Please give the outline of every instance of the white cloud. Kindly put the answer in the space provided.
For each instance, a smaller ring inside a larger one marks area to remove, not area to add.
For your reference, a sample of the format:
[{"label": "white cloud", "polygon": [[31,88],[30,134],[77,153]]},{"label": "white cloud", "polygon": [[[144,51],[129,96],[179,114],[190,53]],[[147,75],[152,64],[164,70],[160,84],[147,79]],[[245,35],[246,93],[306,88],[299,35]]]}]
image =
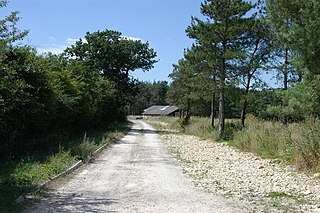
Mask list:
[{"label": "white cloud", "polygon": [[71,38],[67,38],[66,41],[66,43],[70,45],[74,45],[76,42],[77,41],[80,39]]},{"label": "white cloud", "polygon": [[[67,38],[63,43],[59,44],[56,43],[56,39],[53,37],[47,37],[53,42],[50,44],[42,45],[39,47],[37,49],[40,54],[44,54],[50,52],[54,54],[59,54],[63,53],[64,50],[68,47],[75,44],[79,39],[71,38]],[[84,44],[86,41],[84,38],[83,40]]]},{"label": "white cloud", "polygon": [[59,54],[63,53],[63,52],[67,47],[68,46],[60,45],[62,46],[57,46],[45,47],[37,48],[38,52],[41,54],[49,53],[50,52],[54,54]]},{"label": "white cloud", "polygon": [[126,39],[136,41],[143,41],[143,39],[135,37],[127,36],[122,36],[123,39]]},{"label": "white cloud", "polygon": [[[54,54],[60,54],[68,47],[75,44],[78,40],[79,42],[79,38],[66,38],[64,42],[60,44],[56,43],[57,41],[55,37],[48,37],[51,42],[52,40],[52,44],[42,45],[39,47],[37,49],[40,54],[45,54],[49,52],[53,53]],[[142,42],[144,41],[140,38],[128,36],[122,36],[123,39],[131,40],[136,41],[142,41]],[[86,39],[85,38],[81,38],[81,39],[83,43],[87,43]]]}]

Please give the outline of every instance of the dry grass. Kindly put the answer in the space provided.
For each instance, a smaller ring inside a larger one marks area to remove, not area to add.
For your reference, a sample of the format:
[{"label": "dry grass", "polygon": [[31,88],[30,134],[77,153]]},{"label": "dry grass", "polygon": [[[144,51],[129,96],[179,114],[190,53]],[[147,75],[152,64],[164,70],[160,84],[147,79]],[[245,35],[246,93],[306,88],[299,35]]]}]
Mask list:
[{"label": "dry grass", "polygon": [[305,122],[289,124],[288,128],[281,125],[282,123],[268,122],[251,117],[247,120],[248,126],[246,129],[236,133],[234,139],[231,143],[233,145],[244,151],[256,153],[262,157],[267,158],[276,158],[295,165],[298,169],[308,171],[320,171],[320,121],[309,118]]},{"label": "dry grass", "polygon": [[[320,119],[309,118],[304,121],[305,122],[289,124],[289,126],[285,127],[279,122],[265,121],[252,116],[248,116],[246,121],[247,127],[242,130],[239,129],[236,120],[227,120],[226,125],[226,139],[230,145],[238,148],[243,151],[255,153],[263,158],[275,158],[287,163],[294,164],[298,169],[306,171],[316,172],[320,171]],[[182,127],[179,118],[162,118],[162,121],[168,123],[170,128],[182,131],[186,134],[195,135],[203,139],[210,139],[214,141],[218,141],[219,135],[217,129],[211,127],[209,118],[192,117],[189,125]]]}]

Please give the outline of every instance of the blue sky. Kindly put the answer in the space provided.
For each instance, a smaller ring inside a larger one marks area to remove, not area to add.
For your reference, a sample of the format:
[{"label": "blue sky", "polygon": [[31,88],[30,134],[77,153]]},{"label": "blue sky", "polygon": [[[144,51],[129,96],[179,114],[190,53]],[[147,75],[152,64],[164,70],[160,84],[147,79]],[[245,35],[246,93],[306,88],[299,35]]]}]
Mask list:
[{"label": "blue sky", "polygon": [[29,34],[24,42],[36,48],[41,52],[50,51],[57,53],[69,46],[77,39],[84,37],[86,32],[93,32],[107,29],[120,31],[125,36],[136,38],[149,42],[151,47],[155,49],[158,55],[159,61],[151,71],[145,73],[138,71],[131,73],[134,77],[146,81],[169,80],[168,77],[172,70],[172,64],[177,62],[183,55],[183,50],[191,46],[193,41],[186,36],[185,31],[186,27],[191,23],[191,16],[195,16],[200,17],[200,5],[203,0],[164,0],[160,1],[142,0],[52,0],[9,0],[8,6],[1,10],[0,18],[12,11],[19,11],[21,19],[18,25],[18,29],[26,29],[30,30]]}]

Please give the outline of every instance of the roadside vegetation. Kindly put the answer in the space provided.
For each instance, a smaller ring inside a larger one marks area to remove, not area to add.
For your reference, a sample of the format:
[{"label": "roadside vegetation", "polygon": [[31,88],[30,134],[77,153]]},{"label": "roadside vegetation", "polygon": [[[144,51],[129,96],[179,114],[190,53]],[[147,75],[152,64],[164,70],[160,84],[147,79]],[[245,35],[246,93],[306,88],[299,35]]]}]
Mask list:
[{"label": "roadside vegetation", "polygon": [[[19,20],[18,11],[0,18],[0,193],[1,208],[12,205],[12,199],[23,193],[31,192],[37,184],[60,172],[79,159],[85,159],[98,147],[115,137],[113,133],[109,136],[106,132],[117,131],[116,125],[126,121],[126,114],[139,114],[146,108],[152,105],[177,105],[181,111],[181,120],[170,120],[171,125],[185,133],[197,135],[203,138],[227,142],[244,151],[254,152],[264,158],[276,158],[295,165],[299,169],[307,171],[320,171],[320,45],[319,40],[320,16],[320,2],[312,0],[301,1],[293,0],[260,0],[256,2],[240,0],[204,0],[199,9],[205,19],[193,17],[190,25],[186,30],[187,36],[195,41],[184,53],[183,58],[173,65],[173,71],[169,76],[173,82],[160,81],[151,83],[147,82],[139,82],[131,77],[131,72],[138,70],[149,71],[157,61],[155,50],[149,47],[149,43],[138,40],[130,40],[117,31],[107,30],[87,33],[73,45],[69,47],[61,54],[39,54],[36,49],[21,42],[29,33],[16,27]],[[5,0],[0,0],[0,10],[9,3]],[[268,85],[269,78],[276,79],[276,85]]]},{"label": "roadside vegetation", "polygon": [[0,212],[19,212],[22,206],[14,202],[20,196],[30,194],[34,196],[38,186],[51,178],[64,171],[78,161],[81,160],[85,162],[89,161],[93,152],[102,146],[107,145],[122,137],[128,129],[129,125],[128,123],[120,123],[109,127],[107,130],[99,130],[87,132],[83,134],[74,135],[66,134],[52,135],[42,139],[46,142],[47,146],[38,149],[36,152],[20,156],[15,159],[8,160],[0,163]]},{"label": "roadside vegetation", "polygon": [[[301,122],[305,125],[311,120],[318,118],[320,114],[319,62],[319,31],[315,30],[320,26],[319,11],[320,5],[319,1],[273,0],[250,1],[240,0],[205,0],[201,3],[200,10],[203,17],[192,17],[191,23],[186,29],[186,35],[194,41],[193,45],[184,51],[184,56],[173,66],[173,70],[170,76],[172,83],[168,91],[167,100],[170,104],[176,104],[182,111],[183,123],[188,124],[191,116],[211,116],[210,123],[212,127],[217,126],[220,139],[229,138],[229,129],[238,128],[240,124],[229,124],[226,119],[238,118],[242,129],[250,128],[253,124],[247,118],[249,113],[261,119],[280,121],[284,127],[291,123]],[[268,79],[272,78],[277,80],[276,85],[271,85]],[[213,121],[217,118],[218,122]]]},{"label": "roadside vegetation", "polygon": [[232,146],[233,146],[244,152],[251,152],[262,158],[276,159],[280,162],[294,165],[298,170],[306,172],[320,172],[320,121],[317,119],[308,118],[303,122],[295,123],[291,123],[286,127],[283,126],[281,122],[266,121],[252,116],[248,116],[248,126],[242,130],[239,120],[233,119],[227,119],[226,126],[226,136],[222,141],[219,137],[219,133],[217,128],[212,128],[209,118],[199,117],[191,117],[189,125],[182,125],[183,120],[169,117],[160,119],[169,125],[170,129],[174,129],[185,134],[195,135],[203,139],[206,139],[218,142],[225,142]]},{"label": "roadside vegetation", "polygon": [[[20,207],[14,204],[15,199],[24,194],[31,192],[41,183],[63,171],[78,160],[87,160],[91,153],[99,147],[121,136],[123,131],[127,128],[126,118],[129,106],[137,92],[135,80],[130,73],[138,69],[146,71],[150,70],[156,62],[156,53],[147,42],[129,39],[117,31],[107,29],[102,31],[88,32],[73,45],[65,49],[62,54],[40,53],[31,46],[23,44],[23,39],[27,38],[29,30],[21,30],[16,27],[20,18],[19,12],[15,11],[0,17],[0,212],[14,212]],[[0,0],[0,10],[7,6],[8,0]]]},{"label": "roadside vegetation", "polygon": [[[178,106],[181,111],[180,119],[168,122],[185,133],[220,141],[226,141],[231,145],[244,151],[253,152],[264,158],[276,158],[294,165],[299,169],[313,172],[320,171],[320,103],[320,72],[319,31],[315,30],[320,24],[320,1],[272,0],[251,1],[239,0],[205,0],[201,3],[200,10],[204,17],[192,17],[191,23],[186,30],[186,35],[194,41],[193,45],[184,51],[184,56],[173,66],[173,70],[169,77],[173,80],[166,97],[167,102]],[[267,78],[276,79],[272,86]]]}]

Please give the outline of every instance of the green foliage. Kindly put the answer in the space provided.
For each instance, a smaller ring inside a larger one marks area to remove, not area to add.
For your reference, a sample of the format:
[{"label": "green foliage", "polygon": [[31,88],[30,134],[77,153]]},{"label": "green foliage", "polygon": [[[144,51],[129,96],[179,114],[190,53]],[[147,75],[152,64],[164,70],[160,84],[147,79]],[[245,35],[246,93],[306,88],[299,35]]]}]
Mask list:
[{"label": "green foliage", "polygon": [[241,130],[241,128],[242,128],[240,123],[238,122],[226,122],[225,126],[225,130],[224,134],[221,139],[222,140],[228,141],[233,139],[235,134]]},{"label": "green foliage", "polygon": [[92,139],[90,138],[85,134],[81,143],[76,145],[73,149],[73,151],[76,155],[77,153],[78,158],[82,160],[87,160],[87,158],[90,158],[92,153],[97,149],[99,148],[99,144],[97,141],[96,143],[94,138]]},{"label": "green foliage", "polygon": [[186,50],[184,55],[184,59],[179,60],[178,64],[174,66],[174,70],[169,76],[173,81],[169,89],[167,98],[168,102],[176,105],[182,110],[184,110],[190,113],[191,107],[190,105],[192,105],[201,100],[203,100],[208,97],[213,92],[210,83],[214,85],[214,81],[210,80],[207,72],[209,68],[205,66],[205,62],[203,57],[202,59],[203,53],[199,46],[193,46],[190,50]]},{"label": "green foliage", "polygon": [[46,162],[41,163],[39,162],[35,162],[32,160],[23,160],[18,164],[13,172],[10,176],[17,186],[26,186],[31,185],[35,186],[40,183],[58,174],[63,171],[75,162],[75,157],[71,156],[69,152],[62,151],[49,157]]},{"label": "green foliage", "polygon": [[69,152],[61,151],[62,152],[53,155],[44,160],[35,155],[27,157],[20,161],[11,161],[4,163],[0,163],[0,212],[21,212],[21,206],[14,203],[15,199],[17,199],[20,195],[24,195],[33,191],[34,191],[37,185],[63,171],[70,166],[75,162],[75,157],[71,156]]},{"label": "green foliage", "polygon": [[254,15],[252,16],[248,15],[251,10],[256,7],[252,3],[240,0],[221,0],[217,1],[205,0],[201,5],[201,13],[208,18],[204,21],[193,17],[191,25],[187,28],[186,32],[190,38],[196,39],[197,44],[205,48],[210,55],[213,55],[207,63],[214,66],[214,78],[217,83],[219,92],[219,128],[220,136],[223,136],[225,129],[225,113],[226,109],[225,100],[225,92],[226,84],[233,82],[238,72],[236,68],[237,61],[243,57],[244,50],[252,41],[252,37],[248,36],[248,34],[255,22]]},{"label": "green foliage", "polygon": [[[320,25],[319,17],[320,11],[320,5],[319,1],[311,0],[302,1],[294,0],[287,1],[281,0],[268,0],[267,3],[269,15],[272,25],[277,29],[277,33],[279,37],[286,40],[289,48],[298,53],[296,57],[300,59],[304,66],[309,69],[310,73],[315,74],[320,74],[319,63],[319,43],[317,38],[319,37],[319,30],[317,30]],[[284,26],[284,20],[287,20],[287,24]]]},{"label": "green foliage", "polygon": [[297,121],[302,120],[310,116],[318,117],[320,110],[319,104],[320,102],[320,98],[319,94],[320,88],[319,86],[320,80],[319,76],[315,75],[312,79],[297,84],[293,87],[285,91],[276,91],[274,95],[277,96],[277,99],[284,100],[287,104],[286,106],[282,106],[281,101],[274,101],[268,104],[266,111],[269,115],[274,116],[279,118],[283,114],[288,116],[289,120],[293,121]]},{"label": "green foliage", "polygon": [[159,81],[157,82],[153,82],[151,89],[152,93],[152,98],[155,106],[156,105],[167,105],[166,99],[168,88],[169,90],[168,82],[166,81]]},{"label": "green foliage", "polygon": [[[114,31],[103,31],[86,35],[87,42],[78,41],[76,45],[70,48],[65,52],[71,56],[47,54],[40,57],[33,48],[25,46],[14,46],[8,41],[2,43],[5,51],[1,52],[0,70],[0,153],[6,158],[10,158],[16,155],[31,153],[36,149],[43,146],[45,142],[41,139],[47,135],[64,131],[77,132],[103,126],[107,126],[116,121],[124,120],[128,110],[126,105],[135,92],[134,81],[129,76],[129,72],[138,69],[149,70],[155,62],[156,53],[145,42],[129,40],[121,36],[121,33]],[[0,28],[2,38],[12,37],[12,41],[19,38],[13,38],[17,33],[15,27],[10,34],[4,29]],[[159,102],[163,101],[167,88],[161,84],[158,89],[158,95],[162,96]],[[19,19],[11,18],[14,24]],[[0,22],[5,25],[10,20]]]},{"label": "green foliage", "polygon": [[[0,19],[0,51],[0,60],[0,62],[3,57],[3,51],[6,47],[8,45],[12,43],[25,37],[28,33],[28,31],[19,31],[16,26],[18,21],[19,21],[18,13],[16,10],[15,12],[11,12],[11,14],[6,16],[4,19]],[[0,9],[7,6],[8,2],[7,0],[0,0]]]},{"label": "green foliage", "polygon": [[[38,150],[31,154],[5,162],[0,162],[0,212],[21,212],[21,206],[15,205],[14,201],[21,195],[32,193],[38,185],[69,168],[78,158],[87,159],[87,156],[91,156],[92,152],[101,146],[121,137],[124,135],[128,128],[128,123],[119,123],[111,126],[107,129],[87,133],[84,138],[77,135],[72,136],[68,134],[51,135],[53,136],[42,139],[46,143],[42,150]],[[58,140],[61,146],[57,149],[56,145]]]},{"label": "green foliage", "polygon": [[133,85],[134,87],[134,80],[130,78],[129,72],[139,69],[146,71],[150,70],[157,61],[155,59],[156,53],[153,49],[149,47],[149,43],[145,43],[140,40],[131,40],[122,36],[120,32],[109,30],[99,31],[92,33],[87,33],[84,40],[80,39],[76,44],[66,50],[66,55],[85,62],[90,67],[98,72],[107,79],[114,83],[117,89],[117,99],[120,105],[126,105],[130,96],[134,95]]},{"label": "green foliage", "polygon": [[[46,106],[49,101],[51,93],[49,87],[48,77],[39,64],[39,60],[32,49],[25,47],[17,47],[15,48],[10,48],[10,51],[6,55],[6,59],[2,62],[7,66],[1,67],[0,90],[1,103],[2,107],[0,113],[1,117],[0,122],[2,126],[0,133],[2,140],[8,143],[0,147],[0,152],[5,149],[10,152],[11,149],[17,140],[21,140],[25,136],[26,132],[33,133],[37,131],[36,128],[46,128],[46,125],[41,118],[46,118]],[[10,144],[10,147],[6,146]]]},{"label": "green foliage", "polygon": [[140,114],[144,111],[143,110],[153,105],[169,105],[166,101],[167,94],[169,87],[168,82],[166,81],[154,81],[153,83],[147,82],[138,82],[136,85],[137,90],[137,94],[130,99],[130,114],[134,115],[135,114]]},{"label": "green foliage", "polygon": [[84,62],[75,60],[67,60],[63,58],[57,58],[57,56],[53,56],[46,58],[48,65],[52,64],[55,66],[48,66],[50,70],[49,75],[52,80],[51,84],[54,94],[55,102],[52,106],[57,118],[56,119],[55,123],[65,127],[71,126],[76,129],[83,128],[88,128],[92,125],[99,124],[101,121],[100,117],[104,111],[107,103],[115,101],[115,93],[114,84],[100,75],[97,70],[95,70],[87,66]]}]

